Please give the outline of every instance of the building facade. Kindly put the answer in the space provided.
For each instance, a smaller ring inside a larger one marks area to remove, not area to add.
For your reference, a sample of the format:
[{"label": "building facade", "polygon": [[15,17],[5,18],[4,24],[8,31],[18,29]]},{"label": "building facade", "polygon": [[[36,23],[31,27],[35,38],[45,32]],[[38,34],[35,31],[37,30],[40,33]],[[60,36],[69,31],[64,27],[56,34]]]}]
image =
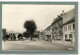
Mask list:
[{"label": "building facade", "polygon": [[51,25],[45,29],[44,32],[44,39],[50,41],[52,40],[52,25]]},{"label": "building facade", "polygon": [[59,16],[53,21],[52,25],[52,29],[53,39],[56,40],[62,40],[63,33],[63,29],[62,24],[63,24],[63,20],[61,16]]},{"label": "building facade", "polygon": [[63,15],[62,18],[63,16],[63,41],[68,41],[75,42],[75,9],[73,9]]},{"label": "building facade", "polygon": [[63,18],[61,16],[63,15],[62,14],[58,15],[56,19],[55,18],[51,25],[44,30],[45,36],[48,38],[50,38],[54,40],[62,40],[63,36],[62,38],[63,34],[63,26],[62,28],[63,24]]},{"label": "building facade", "polygon": [[51,25],[44,30],[44,35],[45,39],[51,39],[52,38],[54,40],[69,41],[75,42],[75,10],[73,9],[65,13],[64,12],[63,10],[62,13],[59,15],[58,15],[56,19],[55,18]]}]

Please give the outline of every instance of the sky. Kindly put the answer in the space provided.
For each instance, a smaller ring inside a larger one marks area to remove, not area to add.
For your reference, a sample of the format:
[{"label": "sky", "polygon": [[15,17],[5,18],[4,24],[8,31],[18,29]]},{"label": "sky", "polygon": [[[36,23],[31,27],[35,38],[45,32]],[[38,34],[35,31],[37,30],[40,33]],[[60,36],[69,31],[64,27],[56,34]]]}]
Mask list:
[{"label": "sky", "polygon": [[53,22],[54,18],[58,17],[56,16],[60,14],[61,14],[64,9],[64,12],[67,12],[72,9],[76,7],[73,5],[38,5],[24,4],[2,4],[2,30],[3,28],[7,29],[7,32],[19,32],[21,33],[27,30],[24,28],[24,22],[28,20],[34,20],[37,26],[37,30],[40,31],[44,30],[46,28]]}]

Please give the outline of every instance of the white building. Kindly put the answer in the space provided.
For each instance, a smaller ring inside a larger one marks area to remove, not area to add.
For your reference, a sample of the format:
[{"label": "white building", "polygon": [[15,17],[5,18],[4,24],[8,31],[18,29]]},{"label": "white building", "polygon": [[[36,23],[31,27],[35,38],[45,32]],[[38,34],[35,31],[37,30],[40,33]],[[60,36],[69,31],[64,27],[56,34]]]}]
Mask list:
[{"label": "white building", "polygon": [[63,41],[68,41],[75,42],[75,9],[73,9],[68,12],[64,13],[62,17],[63,19]]}]

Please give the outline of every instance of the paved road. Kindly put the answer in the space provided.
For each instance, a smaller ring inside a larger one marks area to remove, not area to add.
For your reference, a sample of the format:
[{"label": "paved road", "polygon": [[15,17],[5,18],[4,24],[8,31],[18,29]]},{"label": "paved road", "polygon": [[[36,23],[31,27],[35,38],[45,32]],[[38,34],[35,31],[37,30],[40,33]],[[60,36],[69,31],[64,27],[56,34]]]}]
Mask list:
[{"label": "paved road", "polygon": [[47,50],[60,51],[64,51],[62,50],[66,51],[70,50],[68,51],[73,50],[74,50],[74,46],[75,48],[74,43],[67,42],[57,41],[50,42],[41,40],[34,41],[26,40],[24,41],[10,41],[2,42],[2,50]]}]

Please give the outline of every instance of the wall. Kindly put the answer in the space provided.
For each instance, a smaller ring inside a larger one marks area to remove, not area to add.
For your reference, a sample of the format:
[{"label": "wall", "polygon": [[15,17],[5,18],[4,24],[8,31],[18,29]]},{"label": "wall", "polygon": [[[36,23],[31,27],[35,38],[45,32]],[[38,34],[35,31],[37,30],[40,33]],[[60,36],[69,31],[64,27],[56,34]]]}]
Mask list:
[{"label": "wall", "polygon": [[[75,29],[73,29],[73,24],[75,24],[75,22],[73,22],[64,26],[63,27],[63,41],[65,41],[65,35],[67,35],[68,36],[67,39],[69,39],[69,33],[70,34],[72,34],[72,42],[75,42]],[[71,25],[71,30],[69,30],[68,26]],[[67,31],[64,30],[65,27],[67,27]]]}]

